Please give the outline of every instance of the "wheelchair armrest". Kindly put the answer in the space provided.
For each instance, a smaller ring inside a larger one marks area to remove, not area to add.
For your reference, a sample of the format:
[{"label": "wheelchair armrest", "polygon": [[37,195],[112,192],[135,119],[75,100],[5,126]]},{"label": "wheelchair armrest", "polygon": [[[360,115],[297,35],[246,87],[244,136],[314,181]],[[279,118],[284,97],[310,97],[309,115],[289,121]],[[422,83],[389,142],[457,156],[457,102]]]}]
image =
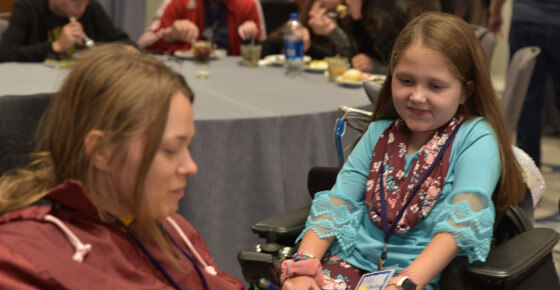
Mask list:
[{"label": "wheelchair armrest", "polygon": [[272,233],[276,239],[281,239],[290,236],[295,236],[303,230],[311,206],[307,206],[283,214],[266,219],[252,226],[252,231],[263,238],[269,238]]},{"label": "wheelchair armrest", "polygon": [[467,271],[472,274],[485,280],[504,281],[508,281],[516,279],[521,275],[526,274],[538,266],[541,261],[550,253],[560,238],[560,234],[553,230],[546,228],[535,228],[519,234],[504,242],[492,248],[485,263],[473,263],[466,266]]}]

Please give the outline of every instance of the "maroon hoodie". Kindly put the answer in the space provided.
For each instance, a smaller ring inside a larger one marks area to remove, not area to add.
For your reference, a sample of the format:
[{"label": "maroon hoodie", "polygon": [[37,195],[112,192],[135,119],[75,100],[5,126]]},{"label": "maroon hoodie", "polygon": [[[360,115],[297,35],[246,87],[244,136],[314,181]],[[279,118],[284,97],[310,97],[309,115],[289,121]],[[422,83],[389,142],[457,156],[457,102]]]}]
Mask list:
[{"label": "maroon hoodie", "polygon": [[[115,223],[106,223],[100,219],[97,210],[85,193],[79,181],[67,180],[46,195],[46,199],[53,201],[52,205],[31,206],[18,211],[7,213],[0,217],[0,289],[164,289],[169,289],[173,287],[156,268],[135,242]],[[196,261],[211,289],[243,289],[243,284],[233,277],[217,268],[204,241],[191,224],[178,214],[174,214],[163,223],[166,230],[182,249]],[[204,289],[203,281],[192,262],[183,256],[177,261],[184,270],[179,270],[157,246],[146,245],[147,250],[158,261],[177,284],[184,289]],[[180,254],[180,250],[173,246],[175,251]]]}]

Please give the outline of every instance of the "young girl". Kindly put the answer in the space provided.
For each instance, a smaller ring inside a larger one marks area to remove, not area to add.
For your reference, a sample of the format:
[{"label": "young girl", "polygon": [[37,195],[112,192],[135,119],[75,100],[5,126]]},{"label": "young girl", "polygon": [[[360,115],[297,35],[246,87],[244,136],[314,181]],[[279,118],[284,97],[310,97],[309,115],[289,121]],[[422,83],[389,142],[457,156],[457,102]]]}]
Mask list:
[{"label": "young girl", "polygon": [[186,185],[186,178],[197,172],[197,167],[190,155],[188,147],[195,133],[192,108],[193,94],[181,76],[150,56],[128,52],[122,45],[99,46],[85,53],[73,69],[52,101],[40,130],[45,149],[30,166],[6,173],[0,179],[0,289],[77,289],[88,288],[111,289],[243,289],[242,283],[216,267],[204,242],[192,225],[175,212]]},{"label": "young girl", "polygon": [[520,171],[512,152],[511,141],[492,86],[483,50],[469,25],[458,17],[441,13],[424,13],[410,22],[399,35],[394,45],[387,77],[373,110],[374,119],[343,167],[333,189],[316,194],[298,252],[281,266],[284,289],[315,289],[319,286],[330,289],[338,287],[354,289],[361,275],[367,272],[395,268],[397,274],[387,289],[425,287],[431,289],[438,288],[438,275],[456,255],[467,255],[470,262],[485,260],[490,248],[495,214],[520,201],[524,193]]}]

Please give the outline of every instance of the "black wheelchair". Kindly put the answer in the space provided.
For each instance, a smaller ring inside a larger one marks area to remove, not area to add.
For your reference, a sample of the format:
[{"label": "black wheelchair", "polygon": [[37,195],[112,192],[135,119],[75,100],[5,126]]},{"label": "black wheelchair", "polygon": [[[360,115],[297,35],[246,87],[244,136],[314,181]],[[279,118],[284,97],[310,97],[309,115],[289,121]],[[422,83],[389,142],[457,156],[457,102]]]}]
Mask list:
[{"label": "black wheelchair", "polygon": [[[544,289],[560,289],[560,281],[554,265],[552,251],[560,238],[560,234],[552,229],[544,228],[534,228],[531,221],[520,206],[511,206],[507,211],[496,213],[492,245],[490,252],[485,263],[468,263],[467,257],[457,256],[442,272],[439,284],[441,289]],[[238,252],[238,258],[245,280],[252,285],[259,285],[260,281],[268,281],[280,285],[279,279],[281,262],[292,255],[297,247],[295,240],[304,227],[311,207],[307,206],[284,214],[266,219],[252,226],[252,231],[267,241],[256,246],[251,250]],[[311,197],[317,192],[330,189],[334,185],[339,167],[317,167],[310,170],[308,176],[308,190]],[[368,117],[359,116],[354,118],[355,124],[352,128],[363,132],[367,126]],[[377,93],[376,88],[366,87],[369,99],[373,102]],[[363,111],[341,107],[342,111],[359,114]],[[531,193],[526,189],[526,200]]]},{"label": "black wheelchair", "polygon": [[[466,257],[456,257],[442,272],[439,284],[441,289],[560,289],[560,282],[554,266],[552,250],[560,238],[560,234],[553,230],[546,228],[534,228],[531,222],[520,207],[512,206],[504,213],[498,213],[494,229],[493,244],[486,262],[469,264]],[[267,240],[250,251],[243,251],[238,254],[238,259],[245,279],[249,284],[258,285],[261,279],[265,279],[279,285],[279,271],[281,262],[293,254],[295,247],[295,238],[303,229],[311,206],[307,206],[284,214],[266,219],[252,226],[252,231]],[[323,167],[318,167],[310,170],[308,177],[308,188],[311,195],[319,191],[330,189],[334,184],[339,168]]]}]

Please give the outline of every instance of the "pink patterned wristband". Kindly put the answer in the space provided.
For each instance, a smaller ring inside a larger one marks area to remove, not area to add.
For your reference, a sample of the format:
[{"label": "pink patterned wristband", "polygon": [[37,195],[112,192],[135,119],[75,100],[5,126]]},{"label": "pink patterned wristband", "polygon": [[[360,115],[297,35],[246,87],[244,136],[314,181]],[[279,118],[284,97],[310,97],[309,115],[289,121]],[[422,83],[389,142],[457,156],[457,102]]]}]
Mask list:
[{"label": "pink patterned wristband", "polygon": [[298,276],[312,276],[320,288],[323,284],[322,266],[318,259],[308,259],[300,260],[296,262],[290,259],[283,262],[281,266],[281,270],[282,272],[280,282],[281,280],[282,285],[286,279]]}]

